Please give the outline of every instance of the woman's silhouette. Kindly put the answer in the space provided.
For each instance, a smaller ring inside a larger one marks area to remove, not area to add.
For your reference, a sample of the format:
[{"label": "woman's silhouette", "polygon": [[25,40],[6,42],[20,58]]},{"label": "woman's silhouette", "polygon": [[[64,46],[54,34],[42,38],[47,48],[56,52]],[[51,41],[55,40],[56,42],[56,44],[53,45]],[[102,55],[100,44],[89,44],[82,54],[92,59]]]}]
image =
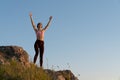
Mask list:
[{"label": "woman's silhouette", "polygon": [[42,24],[41,22],[37,24],[37,28],[33,21],[32,17],[32,13],[31,13],[29,14],[32,25],[34,30],[36,34],[36,40],[34,44],[35,54],[34,58],[34,62],[35,64],[38,56],[39,50],[40,52],[40,66],[41,68],[43,64],[43,60],[44,48],[44,34],[48,27],[49,27],[52,17],[51,15],[47,24],[43,29]]}]

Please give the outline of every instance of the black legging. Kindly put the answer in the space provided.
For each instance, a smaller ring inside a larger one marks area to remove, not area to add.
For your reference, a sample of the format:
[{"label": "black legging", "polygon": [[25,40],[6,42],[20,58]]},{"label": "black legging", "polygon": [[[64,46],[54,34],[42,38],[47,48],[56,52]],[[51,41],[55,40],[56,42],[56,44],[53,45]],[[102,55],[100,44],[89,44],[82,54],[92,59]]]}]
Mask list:
[{"label": "black legging", "polygon": [[37,39],[34,45],[35,53],[34,60],[34,62],[35,64],[38,56],[39,50],[40,52],[40,65],[42,68],[43,60],[44,48],[44,41],[38,40]]}]

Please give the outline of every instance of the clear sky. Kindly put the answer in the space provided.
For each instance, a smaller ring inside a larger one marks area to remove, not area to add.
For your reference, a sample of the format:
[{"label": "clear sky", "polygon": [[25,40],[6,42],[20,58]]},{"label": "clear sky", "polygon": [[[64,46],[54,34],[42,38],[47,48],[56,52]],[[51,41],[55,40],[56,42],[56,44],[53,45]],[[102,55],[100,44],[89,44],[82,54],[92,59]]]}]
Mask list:
[{"label": "clear sky", "polygon": [[82,80],[120,80],[120,25],[120,0],[1,0],[0,3],[0,46],[13,45],[15,45],[23,47],[29,54],[30,59],[31,61],[33,60],[34,52],[34,48],[33,46],[36,39],[35,33],[32,27],[29,16],[30,11],[33,15],[33,19],[35,23],[42,22],[44,27],[46,25],[49,19],[49,16],[53,15],[53,19],[49,28],[46,32],[45,35],[45,43],[44,64],[44,68],[48,68],[57,70],[62,69],[60,70],[67,69],[71,69],[73,73],[77,76],[79,74],[80,74],[79,79]]}]

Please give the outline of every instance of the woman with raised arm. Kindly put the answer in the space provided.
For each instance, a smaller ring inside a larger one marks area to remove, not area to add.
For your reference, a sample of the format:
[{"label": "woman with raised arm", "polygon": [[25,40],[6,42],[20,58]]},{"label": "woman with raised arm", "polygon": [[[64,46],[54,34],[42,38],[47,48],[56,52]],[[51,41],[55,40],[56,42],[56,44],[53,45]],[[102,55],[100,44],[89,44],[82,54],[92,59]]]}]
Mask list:
[{"label": "woman with raised arm", "polygon": [[52,16],[49,17],[49,20],[46,26],[43,28],[42,24],[40,21],[37,25],[37,28],[33,21],[32,17],[32,13],[29,14],[32,25],[34,30],[36,34],[36,40],[34,44],[35,53],[34,60],[34,64],[35,64],[38,56],[39,50],[40,52],[40,66],[41,68],[43,64],[43,60],[44,48],[44,34],[47,29],[49,26],[52,19]]}]

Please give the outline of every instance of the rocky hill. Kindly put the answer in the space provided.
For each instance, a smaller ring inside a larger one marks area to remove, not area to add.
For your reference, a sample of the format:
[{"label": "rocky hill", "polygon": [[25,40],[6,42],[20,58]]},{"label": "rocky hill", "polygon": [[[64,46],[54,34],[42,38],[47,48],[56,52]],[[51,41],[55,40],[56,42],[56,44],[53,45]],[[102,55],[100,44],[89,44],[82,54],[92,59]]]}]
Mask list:
[{"label": "rocky hill", "polygon": [[[6,64],[10,65],[10,61],[13,61],[11,60],[16,61],[17,61],[17,62],[22,64],[24,66],[30,66],[29,58],[28,54],[22,47],[16,46],[0,46],[0,65],[2,65]],[[65,70],[55,71],[48,69],[44,69],[45,73],[52,77],[53,80],[78,80],[73,73],[69,70]]]}]

